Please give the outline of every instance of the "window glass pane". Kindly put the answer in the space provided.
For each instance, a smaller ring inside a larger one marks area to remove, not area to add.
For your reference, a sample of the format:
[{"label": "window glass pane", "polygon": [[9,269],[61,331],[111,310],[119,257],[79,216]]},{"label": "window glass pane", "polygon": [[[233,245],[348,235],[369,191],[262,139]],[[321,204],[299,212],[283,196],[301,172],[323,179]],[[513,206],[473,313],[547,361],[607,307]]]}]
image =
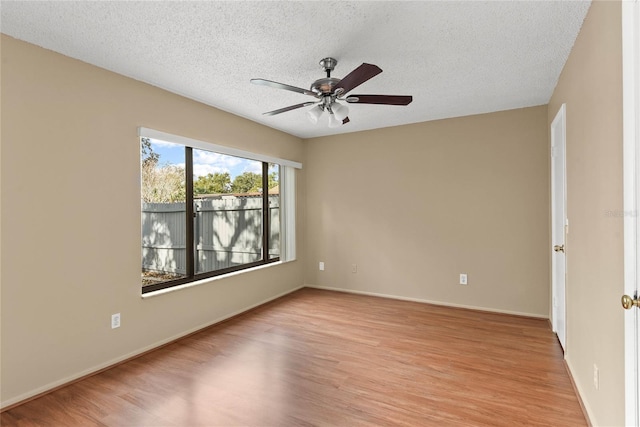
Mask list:
[{"label": "window glass pane", "polygon": [[[281,192],[281,175],[288,169],[276,164],[218,153],[188,145],[167,142],[163,136],[156,139],[141,136],[141,246],[143,294],[185,283],[205,277],[210,277],[259,265],[282,258],[285,249],[282,231],[282,221],[290,222],[282,213],[282,203],[290,199]],[[204,147],[200,142],[194,146]]]},{"label": "window glass pane", "polygon": [[186,273],[186,226],[185,197],[186,193],[185,178],[185,146],[153,140],[148,138],[141,138],[141,211],[142,287],[185,277]]},{"label": "window glass pane", "polygon": [[196,273],[204,273],[254,262],[262,260],[262,162],[197,149],[193,149],[194,195],[194,228]]},{"label": "window glass pane", "polygon": [[280,258],[280,184],[280,165],[270,163],[268,168],[269,202],[269,223],[270,227],[269,242],[269,259]]}]

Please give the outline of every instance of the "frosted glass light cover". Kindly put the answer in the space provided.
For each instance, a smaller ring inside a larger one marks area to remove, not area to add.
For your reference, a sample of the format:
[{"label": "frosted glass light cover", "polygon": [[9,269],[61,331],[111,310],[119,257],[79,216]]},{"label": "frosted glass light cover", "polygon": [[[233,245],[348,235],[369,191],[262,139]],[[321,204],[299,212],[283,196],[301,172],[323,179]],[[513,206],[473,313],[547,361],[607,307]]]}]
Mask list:
[{"label": "frosted glass light cover", "polygon": [[338,127],[342,125],[342,120],[338,120],[335,114],[329,114],[329,126],[330,128],[334,128]]},{"label": "frosted glass light cover", "polygon": [[323,110],[319,105],[314,107],[307,112],[307,116],[312,123],[315,124],[318,122],[319,118],[322,114]]},{"label": "frosted glass light cover", "polygon": [[348,111],[349,113],[348,107],[338,103],[339,102],[334,102],[331,107],[332,110],[336,118],[341,122],[348,116]]}]

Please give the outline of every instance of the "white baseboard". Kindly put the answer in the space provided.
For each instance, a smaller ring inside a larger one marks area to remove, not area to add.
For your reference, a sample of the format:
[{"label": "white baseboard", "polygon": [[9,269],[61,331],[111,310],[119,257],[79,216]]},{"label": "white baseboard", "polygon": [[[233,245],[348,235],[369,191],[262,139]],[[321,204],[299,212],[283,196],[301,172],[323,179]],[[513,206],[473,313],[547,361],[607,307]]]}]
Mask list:
[{"label": "white baseboard", "polygon": [[460,304],[438,301],[417,298],[405,297],[396,295],[362,291],[340,288],[305,284],[304,287],[318,289],[342,292],[356,294],[379,297],[399,300],[423,303],[448,307],[469,309],[479,311],[491,312],[505,314],[527,317],[545,319],[550,319],[547,315],[536,314],[532,313],[522,312],[484,307]]},{"label": "white baseboard", "polygon": [[206,323],[194,327],[175,335],[116,358],[110,360],[65,378],[50,383],[0,403],[0,410],[17,404],[56,389],[114,366],[122,362],[136,357],[145,353],[198,331],[238,315],[303,288],[305,286],[300,286],[292,289],[269,298]]},{"label": "white baseboard", "polygon": [[591,427],[594,425],[591,420],[593,420],[592,412],[585,401],[582,397],[581,387],[579,385],[575,380],[571,366],[569,360],[565,358],[564,360],[566,369],[570,378],[572,385],[575,391],[579,401],[582,410],[584,414],[589,427]]}]

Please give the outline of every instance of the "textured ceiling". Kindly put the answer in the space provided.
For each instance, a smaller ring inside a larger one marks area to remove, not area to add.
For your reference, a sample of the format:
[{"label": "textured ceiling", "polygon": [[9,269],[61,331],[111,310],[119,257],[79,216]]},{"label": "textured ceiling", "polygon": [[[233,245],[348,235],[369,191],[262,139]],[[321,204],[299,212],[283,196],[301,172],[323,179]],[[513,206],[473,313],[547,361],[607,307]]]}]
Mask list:
[{"label": "textured ceiling", "polygon": [[[87,2],[83,1],[45,2],[1,1],[1,29],[3,33],[185,96],[303,138],[370,129],[545,104],[549,99],[590,5],[589,1],[546,1],[310,2],[278,1],[274,2],[214,1],[201,2],[111,1]],[[354,93],[413,95],[413,103],[407,106],[349,105],[351,122],[336,129],[327,128],[326,116],[315,126],[305,116],[308,107],[274,116],[264,116],[260,113],[315,99],[302,94],[249,84],[250,78],[262,78],[304,88],[325,75],[317,62],[328,55],[337,58],[338,65],[332,76],[340,78],[364,62],[378,65],[384,72],[355,89]]]}]

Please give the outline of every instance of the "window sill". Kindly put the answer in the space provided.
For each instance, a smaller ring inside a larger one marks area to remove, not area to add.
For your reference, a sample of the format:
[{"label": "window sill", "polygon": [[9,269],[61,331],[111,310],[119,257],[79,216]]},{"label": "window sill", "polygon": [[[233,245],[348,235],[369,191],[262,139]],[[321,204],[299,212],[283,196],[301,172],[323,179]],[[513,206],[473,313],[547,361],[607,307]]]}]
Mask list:
[{"label": "window sill", "polygon": [[146,293],[141,295],[141,299],[146,299],[190,288],[207,284],[235,276],[244,274],[255,271],[280,265],[290,261],[278,261],[229,273],[204,279],[183,284],[168,288]]}]

